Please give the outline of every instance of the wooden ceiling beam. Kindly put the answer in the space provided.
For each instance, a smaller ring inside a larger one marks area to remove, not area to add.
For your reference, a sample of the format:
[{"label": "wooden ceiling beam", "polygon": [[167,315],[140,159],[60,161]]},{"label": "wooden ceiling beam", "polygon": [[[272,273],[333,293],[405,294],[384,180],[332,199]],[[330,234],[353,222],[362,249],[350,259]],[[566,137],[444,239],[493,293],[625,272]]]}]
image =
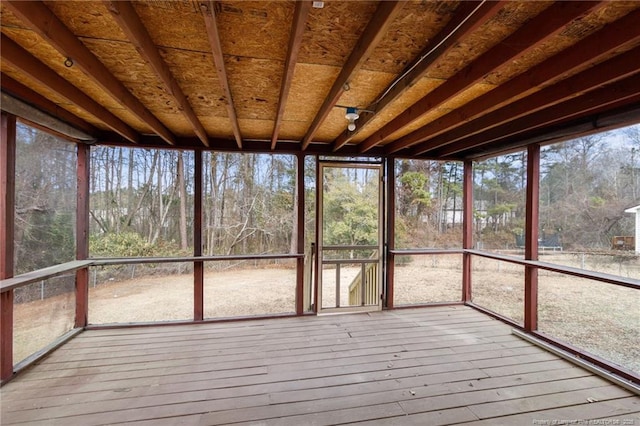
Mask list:
[{"label": "wooden ceiling beam", "polygon": [[[596,89],[640,72],[640,63],[637,59],[640,55],[640,46],[573,76],[532,94],[513,103],[505,106],[443,134],[433,139],[434,145],[442,147],[441,151],[446,155],[455,154],[459,146],[455,142],[485,131],[562,102],[566,100]],[[418,155],[428,151],[422,144],[411,150],[413,154]]]},{"label": "wooden ceiling beam", "polygon": [[235,140],[238,148],[242,148],[243,142],[233,100],[225,65],[216,19],[215,10],[215,2],[210,0],[199,4],[204,18],[207,33],[213,56],[214,63],[221,86],[223,92],[226,99],[228,115],[232,127]]},{"label": "wooden ceiling beam", "polygon": [[32,79],[42,84],[51,90],[94,116],[123,137],[132,142],[137,143],[139,139],[139,134],[125,123],[76,87],[60,76],[53,70],[38,60],[8,37],[2,34],[0,41],[2,48],[0,52],[2,59],[13,66]]},{"label": "wooden ceiling beam", "polygon": [[391,154],[419,143],[424,152],[430,149],[436,149],[440,147],[437,143],[428,140],[510,103],[514,97],[533,92],[538,87],[575,71],[592,65],[623,46],[637,43],[640,39],[640,10],[635,10],[619,20],[573,45],[496,88],[488,93],[477,98],[413,132],[385,146],[385,152]]},{"label": "wooden ceiling beam", "polygon": [[352,140],[376,114],[385,108],[416,83],[430,70],[434,63],[461,40],[496,15],[506,2],[502,1],[467,1],[460,4],[456,10],[454,16],[445,26],[428,44],[418,56],[400,73],[402,77],[391,84],[381,93],[382,97],[374,104],[367,106],[367,110],[374,111],[374,114],[369,114],[359,119],[357,128],[352,132],[345,130],[334,142],[332,150],[336,151]]},{"label": "wooden ceiling beam", "polygon": [[128,1],[105,1],[106,5],[115,20],[139,53],[147,62],[163,83],[165,87],[166,92],[174,98],[180,110],[192,126],[195,134],[202,142],[205,146],[209,146],[209,141],[208,136],[203,126],[196,115],[187,98],[175,79],[168,66],[161,56],[150,35],[137,14],[132,4]]},{"label": "wooden ceiling beam", "polygon": [[271,142],[271,150],[275,149],[285,109],[291,86],[306,22],[313,3],[314,2],[305,0],[303,1],[296,1],[295,5],[294,16],[289,39],[288,51],[284,67],[284,74],[282,79],[276,117]]},{"label": "wooden ceiling beam", "polygon": [[362,34],[340,72],[302,141],[302,150],[308,147],[319,128],[338,101],[344,90],[345,84],[349,82],[369,57],[382,39],[393,21],[398,15],[406,1],[384,1],[380,2],[378,7]]},{"label": "wooden ceiling beam", "polygon": [[459,155],[465,151],[487,145],[494,144],[501,140],[512,139],[520,134],[534,130],[550,127],[557,123],[577,118],[596,112],[601,112],[607,108],[619,107],[626,101],[633,102],[640,94],[640,72],[629,77],[577,97],[573,97],[566,101],[524,116],[517,119],[460,140],[453,144],[432,152],[439,156]]},{"label": "wooden ceiling beam", "polygon": [[174,135],[135,97],[73,33],[70,29],[65,26],[45,4],[40,1],[13,1],[7,0],[2,3],[40,36],[52,45],[63,55],[72,59],[74,64],[81,68],[83,72],[101,87],[107,93],[133,114],[145,123],[168,143],[173,144],[175,140]]},{"label": "wooden ceiling beam", "polygon": [[[98,131],[94,126],[72,113],[51,101],[40,94],[25,86],[11,77],[3,73],[0,73],[0,84],[3,91],[12,95],[40,110],[70,125],[91,135],[95,136]],[[20,117],[27,119],[29,117]]]},{"label": "wooden ceiling beam", "polygon": [[372,147],[386,140],[389,136],[407,126],[427,113],[480,81],[488,74],[517,57],[524,55],[535,48],[539,44],[544,42],[563,31],[571,22],[602,6],[604,2],[577,1],[573,2],[556,2],[523,25],[516,31],[482,55],[428,94],[415,103],[360,144],[364,147]]}]

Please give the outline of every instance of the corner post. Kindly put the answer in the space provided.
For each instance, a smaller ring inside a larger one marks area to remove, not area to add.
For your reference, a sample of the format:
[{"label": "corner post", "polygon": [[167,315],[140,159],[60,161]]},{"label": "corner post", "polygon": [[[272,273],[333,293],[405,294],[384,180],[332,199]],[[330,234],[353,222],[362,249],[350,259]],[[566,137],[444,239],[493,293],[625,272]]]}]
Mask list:
[{"label": "corner post", "polygon": [[[540,168],[540,145],[529,145],[527,155],[527,175],[525,241],[525,260],[538,260],[539,212],[539,190]],[[526,331],[533,331],[538,329],[538,269],[533,266],[525,266],[524,325]]]},{"label": "corner post", "polygon": [[[203,154],[201,150],[195,150],[194,155],[194,228],[193,230],[194,257],[202,256],[202,222],[203,216],[202,212],[203,188]],[[194,321],[202,321],[204,318],[204,261],[194,261]]]},{"label": "corner post", "polygon": [[[305,197],[304,177],[305,155],[301,151],[296,157],[297,162],[296,185],[296,192],[295,197],[298,202],[294,202],[296,209],[295,215],[296,221],[296,250],[299,255],[305,253]],[[304,273],[305,259],[304,257],[296,259],[296,288],[295,303],[296,315],[303,315],[304,311]]]},{"label": "corner post", "polygon": [[[12,278],[14,274],[14,238],[15,192],[16,125],[16,119],[14,115],[1,112],[0,144],[0,232],[3,236],[0,240],[0,279]],[[0,293],[0,380],[5,381],[11,378],[13,374],[13,306],[14,298],[13,289]]]},{"label": "corner post", "polygon": [[[462,242],[463,250],[473,249],[473,162],[470,160],[465,160],[463,164],[463,240]],[[462,302],[472,302],[472,267],[471,254],[463,251],[462,290]]]},{"label": "corner post", "polygon": [[387,192],[387,241],[386,264],[387,268],[386,273],[386,309],[394,309],[394,276],[395,258],[392,252],[395,248],[395,186],[396,182],[395,167],[395,157],[388,157],[386,162]]},{"label": "corner post", "polygon": [[[89,214],[90,204],[89,200],[90,190],[90,145],[79,143],[77,146],[77,182],[76,227],[76,260],[86,260],[89,256]],[[89,277],[89,268],[84,268],[76,271],[75,293],[76,293],[75,327],[80,328],[85,327],[88,323]]]}]

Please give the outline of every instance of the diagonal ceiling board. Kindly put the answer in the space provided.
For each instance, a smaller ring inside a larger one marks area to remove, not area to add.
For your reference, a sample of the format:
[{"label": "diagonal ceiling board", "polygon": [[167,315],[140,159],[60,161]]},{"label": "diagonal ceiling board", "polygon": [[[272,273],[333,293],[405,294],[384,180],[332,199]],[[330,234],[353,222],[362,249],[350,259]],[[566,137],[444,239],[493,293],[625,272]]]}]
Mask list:
[{"label": "diagonal ceiling board", "polygon": [[512,79],[486,94],[473,100],[461,107],[409,134],[385,146],[385,152],[391,154],[420,142],[420,148],[413,152],[426,152],[427,150],[439,148],[444,142],[439,143],[431,141],[423,142],[455,127],[460,126],[468,122],[503,106],[516,96],[530,92],[540,85],[584,67],[591,65],[612,52],[627,44],[639,42],[640,38],[640,10],[636,10],[617,21],[615,25],[610,25],[584,39],[562,52],[537,65],[526,72]]},{"label": "diagonal ceiling board", "polygon": [[[625,57],[616,58],[604,64],[592,73],[585,75],[578,75],[573,82],[561,82],[560,87],[552,86],[521,101],[530,103],[534,108],[521,113],[524,108],[514,104],[496,112],[502,115],[510,111],[514,112],[513,119],[498,120],[490,126],[468,136],[459,139],[454,143],[437,150],[439,155],[453,155],[472,147],[488,144],[497,139],[503,137],[497,132],[504,131],[504,137],[520,132],[529,130],[536,127],[547,126],[562,120],[582,114],[595,107],[599,107],[606,104],[638,93],[640,89],[636,87],[631,91],[626,91],[631,83],[640,81],[640,70],[634,60],[640,53],[639,47]],[[544,98],[548,97],[551,102],[551,95],[558,99],[553,103],[545,103]],[[610,95],[602,96],[607,90],[612,91]],[[588,92],[588,86],[592,86],[594,90]],[[585,106],[574,99],[581,99]],[[618,70],[610,69],[614,66],[619,66]],[[569,108],[575,104],[575,111]],[[553,111],[558,115],[553,115],[548,111]],[[604,86],[608,81],[613,83]],[[542,121],[542,117],[546,117],[546,121]],[[611,98],[619,95],[619,98]],[[601,75],[606,72],[606,76]]]},{"label": "diagonal ceiling board", "polygon": [[171,133],[119,80],[114,77],[104,65],[42,2],[6,1],[2,3],[39,35],[50,43],[65,56],[72,58],[73,62],[115,99],[119,101],[124,107],[148,125],[169,144],[173,144],[175,139]]},{"label": "diagonal ceiling board", "polygon": [[[395,100],[410,87],[423,77],[439,58],[450,49],[461,39],[472,32],[495,15],[502,7],[505,2],[481,2],[471,1],[462,3],[458,8],[455,15],[440,32],[436,35],[423,52],[401,73],[402,77],[386,88],[381,99],[376,103],[367,107],[367,109],[378,112]],[[352,132],[345,131],[334,143],[333,150],[336,151],[349,142],[375,115],[371,114],[360,118],[356,130]]]},{"label": "diagonal ceiling board", "polygon": [[98,131],[95,127],[81,118],[61,107],[55,103],[7,75],[1,72],[0,79],[2,90],[15,96],[46,113],[67,123],[91,135],[96,135]]},{"label": "diagonal ceiling board", "polygon": [[228,79],[218,30],[216,21],[215,10],[215,5],[214,1],[210,0],[205,2],[201,3],[201,9],[204,19],[208,37],[212,52],[214,62],[220,83],[227,102],[227,109],[237,147],[242,149],[242,138]]},{"label": "diagonal ceiling board", "polygon": [[516,57],[523,55],[533,49],[537,44],[545,41],[561,32],[569,23],[602,6],[603,2],[561,2],[555,3],[530,20],[516,31],[452,77],[446,82],[421,99],[361,143],[364,146],[374,146],[382,142],[395,132],[405,127],[425,114],[481,80],[489,73],[509,62]]},{"label": "diagonal ceiling board", "polygon": [[271,140],[271,150],[275,149],[283,116],[291,87],[292,81],[304,30],[308,15],[312,5],[312,1],[296,1],[293,22],[290,35],[288,51],[284,67],[284,74],[282,80],[274,128]]},{"label": "diagonal ceiling board", "polygon": [[136,143],[139,139],[138,133],[83,92],[61,77],[51,69],[34,57],[12,40],[3,34],[0,37],[2,48],[0,52],[2,59],[20,70],[26,75],[42,84],[59,95],[88,112],[119,134],[130,141]]},{"label": "diagonal ceiling board", "polygon": [[[467,138],[472,135],[477,134],[561,102],[640,72],[640,64],[637,60],[640,55],[640,46],[571,77],[530,95],[518,101],[489,113],[481,118],[467,123],[437,137],[438,147],[447,144],[439,151],[446,155],[456,154],[459,148],[464,146],[464,143],[453,143]],[[421,147],[416,147],[413,153],[418,155],[426,151]]]},{"label": "diagonal ceiling board", "polygon": [[344,90],[344,86],[354,75],[361,67],[384,36],[387,30],[404,5],[406,1],[382,1],[379,5],[374,15],[371,19],[343,67],[313,121],[302,142],[302,149],[306,149],[313,139],[314,136],[320,126],[337,102]]},{"label": "diagonal ceiling board", "polygon": [[169,94],[173,96],[177,103],[179,108],[192,126],[195,133],[205,146],[209,146],[208,135],[196,115],[183,92],[173,76],[169,68],[162,58],[150,35],[140,20],[133,7],[129,1],[106,1],[107,7],[116,21],[140,54],[149,64],[156,74],[165,85],[165,89]]}]

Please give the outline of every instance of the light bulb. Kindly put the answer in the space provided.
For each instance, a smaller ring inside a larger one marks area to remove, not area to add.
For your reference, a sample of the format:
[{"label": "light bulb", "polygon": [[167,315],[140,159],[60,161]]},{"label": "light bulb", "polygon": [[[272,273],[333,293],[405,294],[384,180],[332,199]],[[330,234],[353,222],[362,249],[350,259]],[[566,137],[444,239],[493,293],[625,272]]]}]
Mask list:
[{"label": "light bulb", "polygon": [[347,127],[348,130],[350,131],[354,131],[356,129],[356,125],[355,122],[349,122],[348,126]]}]

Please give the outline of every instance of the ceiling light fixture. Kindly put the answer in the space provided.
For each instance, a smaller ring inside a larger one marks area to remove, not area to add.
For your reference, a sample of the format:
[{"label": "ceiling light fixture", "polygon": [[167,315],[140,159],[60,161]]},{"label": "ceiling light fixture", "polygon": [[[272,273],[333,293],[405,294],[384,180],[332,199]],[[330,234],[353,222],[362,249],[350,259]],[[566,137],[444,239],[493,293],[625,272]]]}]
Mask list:
[{"label": "ceiling light fixture", "polygon": [[355,107],[347,107],[346,109],[347,111],[345,117],[347,119],[348,123],[347,129],[352,132],[356,129],[356,126],[355,121],[360,117],[358,111],[359,110]]}]

